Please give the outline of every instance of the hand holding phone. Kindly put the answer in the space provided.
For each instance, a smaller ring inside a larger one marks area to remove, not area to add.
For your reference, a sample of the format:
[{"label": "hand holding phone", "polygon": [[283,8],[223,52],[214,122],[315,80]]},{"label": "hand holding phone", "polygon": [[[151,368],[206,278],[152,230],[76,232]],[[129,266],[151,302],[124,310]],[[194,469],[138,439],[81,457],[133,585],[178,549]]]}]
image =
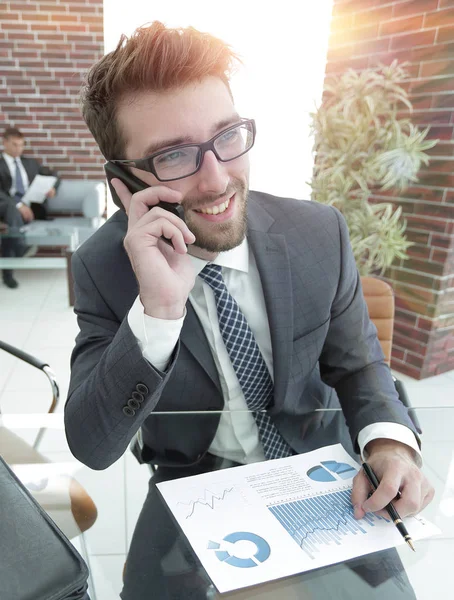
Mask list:
[{"label": "hand holding phone", "polygon": [[[112,179],[117,178],[121,180],[132,194],[148,188],[149,186],[125,168],[109,161],[104,166],[110,191],[114,202],[120,209],[125,210],[125,208],[114,187],[111,182]],[[184,211],[182,205],[163,201],[159,201],[156,205],[174,214],[184,220]],[[170,240],[162,236],[163,241],[169,245],[172,245]]]},{"label": "hand holding phone", "polygon": [[123,242],[139,284],[140,298],[146,314],[157,318],[168,319],[176,319],[183,315],[188,296],[194,284],[195,276],[187,251],[187,244],[193,243],[195,238],[188,228],[181,216],[180,193],[162,185],[150,187],[132,174],[118,166],[107,163],[105,168],[114,202],[128,213],[128,231]]}]

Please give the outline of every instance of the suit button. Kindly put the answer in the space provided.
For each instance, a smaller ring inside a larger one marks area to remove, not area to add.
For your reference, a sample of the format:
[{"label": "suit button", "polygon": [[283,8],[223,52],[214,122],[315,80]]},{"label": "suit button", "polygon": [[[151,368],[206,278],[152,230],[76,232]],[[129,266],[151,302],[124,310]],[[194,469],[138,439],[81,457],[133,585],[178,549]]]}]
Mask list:
[{"label": "suit button", "polygon": [[141,383],[136,384],[136,388],[137,392],[138,392],[145,396],[146,395],[149,393],[149,389],[148,388],[145,384]]},{"label": "suit button", "polygon": [[131,409],[136,410],[140,408],[141,406],[141,404],[136,400],[132,398],[128,400],[128,405]]},{"label": "suit button", "polygon": [[137,391],[133,391],[131,395],[133,399],[139,403],[143,403],[144,399],[144,395],[141,393]]},{"label": "suit button", "polygon": [[129,406],[124,406],[122,410],[123,412],[126,416],[131,417],[135,416],[135,410],[134,410]]}]

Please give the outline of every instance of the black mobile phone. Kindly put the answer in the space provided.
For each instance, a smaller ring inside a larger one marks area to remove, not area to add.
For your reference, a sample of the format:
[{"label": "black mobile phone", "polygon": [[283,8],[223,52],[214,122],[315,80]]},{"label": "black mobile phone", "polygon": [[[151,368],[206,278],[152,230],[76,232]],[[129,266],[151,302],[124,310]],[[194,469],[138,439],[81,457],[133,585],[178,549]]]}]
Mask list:
[{"label": "black mobile phone", "polygon": [[[132,194],[150,187],[127,169],[109,161],[105,163],[104,168],[112,198],[114,202],[123,212],[125,209],[120,199],[111,183],[111,179],[118,178],[124,183]],[[161,201],[156,206],[164,209],[176,215],[184,221],[184,212],[183,207],[179,204],[165,202]],[[163,237],[161,239],[171,246],[171,243],[167,238]]]},{"label": "black mobile phone", "polygon": [[[123,205],[115,190],[111,184],[111,179],[118,178],[124,183],[131,193],[135,193],[149,187],[146,183],[141,180],[128,170],[120,165],[108,161],[105,163],[104,168],[111,193],[114,202],[121,210],[125,210]],[[163,202],[161,202],[156,205],[174,214],[184,220],[184,214],[183,207],[178,204]]]}]

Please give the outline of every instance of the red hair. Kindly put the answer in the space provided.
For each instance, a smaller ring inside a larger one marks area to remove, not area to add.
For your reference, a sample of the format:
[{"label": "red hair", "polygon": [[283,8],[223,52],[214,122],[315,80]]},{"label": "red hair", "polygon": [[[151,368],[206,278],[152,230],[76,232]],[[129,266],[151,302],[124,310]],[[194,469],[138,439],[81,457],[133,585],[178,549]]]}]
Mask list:
[{"label": "red hair", "polygon": [[230,91],[228,83],[233,65],[239,59],[227,44],[212,35],[200,32],[192,27],[177,29],[166,28],[162,23],[156,21],[149,26],[138,28],[130,38],[122,35],[116,49],[105,56],[91,68],[81,95],[83,117],[106,159],[123,158],[124,142],[116,122],[116,110],[122,98],[129,93],[144,91],[162,91],[183,86],[208,76],[216,76],[223,80]]}]

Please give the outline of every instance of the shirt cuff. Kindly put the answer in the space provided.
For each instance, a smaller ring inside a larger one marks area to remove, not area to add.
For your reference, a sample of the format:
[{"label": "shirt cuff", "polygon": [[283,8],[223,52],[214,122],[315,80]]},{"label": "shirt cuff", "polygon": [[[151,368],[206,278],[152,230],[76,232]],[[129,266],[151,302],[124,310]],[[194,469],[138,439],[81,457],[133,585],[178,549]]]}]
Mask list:
[{"label": "shirt cuff", "polygon": [[186,314],[186,308],[183,316],[179,319],[173,320],[168,320],[160,319],[149,316],[144,313],[144,308],[138,295],[128,314],[128,324],[138,343],[144,358],[160,371],[165,371],[178,341]]},{"label": "shirt cuff", "polygon": [[368,454],[364,449],[367,444],[372,440],[380,438],[391,439],[402,443],[410,447],[414,452],[414,457],[419,467],[422,467],[422,456],[415,434],[407,427],[400,424],[388,422],[378,422],[367,426],[360,431],[358,435],[358,442],[362,459],[367,461]]}]

